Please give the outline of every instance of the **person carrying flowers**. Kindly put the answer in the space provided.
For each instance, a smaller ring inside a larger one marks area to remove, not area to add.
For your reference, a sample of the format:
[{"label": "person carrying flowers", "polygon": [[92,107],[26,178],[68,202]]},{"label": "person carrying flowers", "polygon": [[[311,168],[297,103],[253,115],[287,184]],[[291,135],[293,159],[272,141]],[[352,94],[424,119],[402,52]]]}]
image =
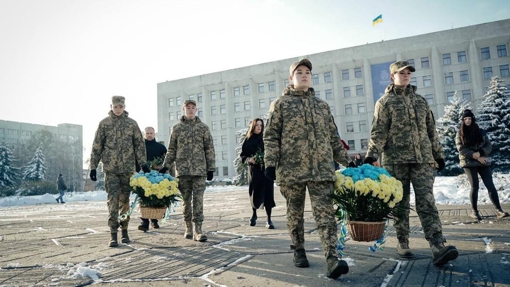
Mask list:
[{"label": "person carrying flowers", "polygon": [[[213,179],[213,174],[215,170],[215,151],[212,137],[208,126],[195,116],[198,111],[195,100],[187,100],[183,102],[182,108],[184,115],[177,124],[173,126],[169,141],[168,150],[166,154],[163,167],[159,172],[164,173],[175,163],[176,176],[179,180],[178,184],[178,188],[181,193],[183,201],[183,215],[186,226],[184,237],[188,240],[192,238],[196,241],[203,242],[207,240],[207,236],[202,232],[203,212],[203,197],[206,186],[204,181]],[[192,221],[195,225],[193,230]]]},{"label": "person carrying flowers", "polygon": [[369,144],[364,163],[376,165],[378,158],[382,157],[382,165],[393,177],[402,182],[404,194],[400,204],[404,205],[406,212],[395,219],[394,224],[398,238],[397,253],[402,257],[409,258],[414,256],[409,246],[409,231],[410,186],[412,182],[416,200],[416,209],[422,225],[426,239],[429,243],[433,254],[433,264],[442,265],[458,257],[458,250],[453,246],[444,246],[446,241],[443,236],[441,223],[436,206],[433,192],[434,172],[436,165],[439,172],[445,166],[444,153],[439,141],[433,114],[425,98],[417,94],[415,86],[410,85],[411,74],[416,69],[406,61],[398,61],[390,65],[390,72],[392,83],[387,87],[383,96],[376,102]]},{"label": "person carrying flowers", "polygon": [[344,274],[348,273],[349,268],[346,262],[338,259],[337,240],[337,225],[333,203],[331,197],[334,191],[335,173],[334,160],[346,166],[348,165],[347,153],[341,142],[329,105],[315,95],[314,89],[310,87],[312,64],[307,58],[292,64],[289,68],[291,85],[285,88],[282,95],[271,103],[267,125],[263,135],[265,151],[264,160],[266,166],[265,175],[272,180],[276,180],[282,194],[286,200],[287,210],[287,224],[294,250],[294,266],[299,267],[309,267],[304,244],[304,211],[306,192],[308,188],[314,216],[327,263],[327,277],[335,279]]}]

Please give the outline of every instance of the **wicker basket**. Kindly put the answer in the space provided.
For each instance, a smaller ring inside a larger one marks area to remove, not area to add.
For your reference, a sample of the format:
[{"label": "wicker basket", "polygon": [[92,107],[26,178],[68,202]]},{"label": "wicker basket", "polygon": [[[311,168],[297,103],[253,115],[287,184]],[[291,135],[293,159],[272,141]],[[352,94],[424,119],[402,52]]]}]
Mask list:
[{"label": "wicker basket", "polygon": [[374,241],[382,237],[386,225],[386,221],[378,222],[348,221],[348,229],[352,240],[357,241],[363,242],[367,242]]},{"label": "wicker basket", "polygon": [[151,219],[162,219],[165,215],[167,208],[168,207],[148,207],[140,206],[140,211],[142,218]]}]

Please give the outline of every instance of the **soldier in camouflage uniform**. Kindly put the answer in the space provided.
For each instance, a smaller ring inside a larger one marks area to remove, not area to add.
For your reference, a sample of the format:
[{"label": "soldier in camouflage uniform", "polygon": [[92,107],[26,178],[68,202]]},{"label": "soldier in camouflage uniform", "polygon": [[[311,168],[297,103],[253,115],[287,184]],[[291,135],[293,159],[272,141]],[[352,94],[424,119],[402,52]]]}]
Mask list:
[{"label": "soldier in camouflage uniform", "polygon": [[338,259],[337,244],[337,224],[331,196],[334,190],[335,173],[334,160],[348,166],[347,153],[342,144],[332,115],[328,104],[314,95],[314,89],[310,87],[312,63],[308,60],[304,59],[291,65],[289,79],[292,84],[283,91],[283,95],[273,101],[270,107],[269,117],[263,138],[265,149],[264,161],[266,165],[265,175],[276,181],[287,204],[287,224],[294,248],[294,264],[298,267],[309,267],[304,247],[304,210],[307,187],[310,197],[315,221],[317,225],[328,267],[327,276],[331,278],[336,278],[348,272],[348,266],[346,262]]},{"label": "soldier in camouflage uniform", "polygon": [[404,194],[401,204],[408,209],[405,214],[395,219],[394,223],[397,233],[398,242],[397,251],[400,256],[407,258],[413,257],[413,253],[409,247],[409,230],[410,184],[413,184],[416,201],[416,209],[425,233],[425,238],[429,241],[433,255],[433,261],[435,265],[442,265],[458,257],[458,250],[453,246],[445,246],[441,223],[435,203],[433,192],[434,170],[438,165],[437,171],[442,170],[445,166],[443,150],[438,139],[434,117],[425,98],[417,94],[415,86],[410,85],[411,74],[416,69],[406,61],[399,61],[390,65],[391,78],[393,83],[387,87],[383,96],[376,102],[369,145],[364,163],[374,164],[381,155],[383,167],[387,169],[390,174],[403,183]]},{"label": "soldier in camouflage uniform", "polygon": [[[203,212],[203,199],[205,188],[205,180],[212,180],[215,169],[215,152],[212,137],[208,126],[199,119],[196,115],[197,111],[196,102],[192,100],[186,100],[183,104],[183,111],[185,115],[181,117],[180,122],[173,126],[171,135],[169,141],[168,150],[165,157],[164,166],[159,172],[165,172],[175,161],[176,176],[179,180],[178,187],[183,198],[183,215],[186,226],[184,237],[188,240],[192,238],[196,241],[203,242],[207,240],[207,236],[202,232]],[[193,232],[192,221],[194,224],[194,230]]]},{"label": "soldier in camouflage uniform", "polygon": [[145,172],[149,172],[146,162],[146,155],[144,139],[136,121],[128,117],[128,113],[125,109],[125,98],[121,96],[112,96],[112,102],[111,109],[108,116],[100,122],[94,138],[91,155],[90,164],[90,179],[96,182],[97,178],[96,168],[100,161],[103,163],[103,170],[105,174],[105,187],[107,194],[107,204],[109,212],[108,224],[110,228],[111,235],[111,239],[109,243],[110,247],[118,246],[117,237],[117,232],[120,225],[122,232],[122,243],[129,243],[128,230],[129,217],[125,220],[119,222],[119,215],[129,212],[129,197],[131,192],[131,188],[129,184],[130,178],[135,171],[135,162],[139,163]]}]

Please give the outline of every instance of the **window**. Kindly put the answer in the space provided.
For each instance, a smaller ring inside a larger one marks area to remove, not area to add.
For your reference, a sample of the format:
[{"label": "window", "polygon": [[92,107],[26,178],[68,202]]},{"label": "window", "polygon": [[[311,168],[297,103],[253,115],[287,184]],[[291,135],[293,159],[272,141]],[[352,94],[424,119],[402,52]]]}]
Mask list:
[{"label": "window", "polygon": [[355,143],[355,141],[353,140],[348,140],[347,143],[350,148],[350,150],[356,150]]},{"label": "window", "polygon": [[425,97],[424,98],[428,101],[426,102],[430,105],[433,105],[434,103],[434,99],[432,94],[427,94],[423,96]]},{"label": "window", "polygon": [[176,97],[176,105],[179,106],[181,105],[181,97]]},{"label": "window", "polygon": [[286,88],[289,84],[289,81],[286,77],[286,79],[284,79],[284,85]]},{"label": "window", "polygon": [[449,65],[451,65],[451,57],[450,53],[446,53],[448,54],[443,54],[442,56],[443,60],[443,64],[444,66]]},{"label": "window", "polygon": [[348,69],[344,69],[343,71],[342,69],[342,79],[345,80],[349,80],[349,71]]},{"label": "window", "polygon": [[407,60],[409,64],[410,65],[414,67],[415,65],[414,59],[409,59]]},{"label": "window", "polygon": [[410,84],[414,86],[417,86],[417,81],[416,77],[412,77],[410,80]]},{"label": "window", "polygon": [[210,94],[211,100],[216,100],[216,91],[211,91]]},{"label": "window", "polygon": [[237,112],[241,111],[241,107],[239,102],[235,102],[237,103],[234,103],[234,111]]},{"label": "window", "polygon": [[249,85],[245,85],[247,86],[243,86],[243,95],[249,95],[250,93],[250,89]]},{"label": "window", "polygon": [[197,96],[197,100],[198,102],[202,102],[202,93],[198,93]]},{"label": "window", "polygon": [[325,92],[325,98],[328,100],[332,100],[333,98],[332,90],[331,89],[327,89]]},{"label": "window", "polygon": [[324,75],[324,81],[325,83],[329,83],[332,82],[331,73],[332,72],[325,72]]},{"label": "window", "polygon": [[320,98],[321,93],[320,92],[319,90],[315,90],[314,93],[316,97]]},{"label": "window", "polygon": [[352,113],[352,106],[351,104],[347,104],[346,106],[345,104],[345,114],[347,115],[351,115]]},{"label": "window", "polygon": [[215,169],[214,175],[217,176],[219,175],[219,169],[217,166]]},{"label": "window", "polygon": [[259,83],[258,86],[258,92],[260,93],[264,93],[265,86],[264,83]]},{"label": "window", "polygon": [[268,81],[268,90],[271,91],[275,91],[275,83],[274,81],[270,81],[269,83]]},{"label": "window", "polygon": [[483,68],[484,79],[491,79],[492,75],[492,67],[487,67]]},{"label": "window", "polygon": [[457,51],[458,61],[459,63],[463,63],[467,62],[466,52],[464,51],[459,51],[458,53]]},{"label": "window", "polygon": [[266,106],[266,104],[265,99],[259,99],[259,108],[265,108]]},{"label": "window", "polygon": [[468,82],[469,80],[469,75],[467,70],[464,70],[459,72],[460,76],[460,82]]},{"label": "window", "polygon": [[490,52],[489,47],[484,47],[486,48],[481,48],[481,59],[483,60],[490,59]]},{"label": "window", "polygon": [[[221,143],[222,145],[226,145],[227,143],[227,137],[226,135],[222,135],[221,138]],[[226,151],[225,152],[226,154]]]},{"label": "window", "polygon": [[447,99],[447,100],[449,103],[453,103],[454,99],[455,92],[453,91],[448,92],[446,93]]},{"label": "window", "polygon": [[189,99],[192,100],[194,100],[194,95],[189,95]]},{"label": "window", "polygon": [[220,113],[222,114],[226,114],[226,106],[224,105],[220,105]]},{"label": "window", "polygon": [[462,90],[462,96],[466,101],[470,102],[471,100],[471,91],[469,90]]},{"label": "window", "polygon": [[365,113],[365,103],[358,103],[357,105],[358,109],[358,113]]},{"label": "window", "polygon": [[359,121],[359,128],[360,132],[365,132],[367,127],[367,121],[365,120],[361,120],[363,121]]},{"label": "window", "polygon": [[224,167],[223,168],[223,174],[224,176],[228,176],[229,175],[228,172],[228,166]]},{"label": "window", "polygon": [[358,96],[362,96],[363,94],[363,86],[361,85],[357,85],[356,88],[356,95]]},{"label": "window", "polygon": [[4,134],[4,128],[0,128],[0,134]]},{"label": "window", "polygon": [[368,139],[361,139],[360,141],[361,145],[361,149],[365,150],[368,149]]},{"label": "window", "polygon": [[218,123],[215,121],[213,121],[211,122],[212,130],[217,130],[218,128]]},{"label": "window", "polygon": [[[221,119],[220,124],[222,130],[226,129],[227,125],[226,120],[222,120]],[[223,142],[223,135],[222,137],[222,144]]]},{"label": "window", "polygon": [[344,92],[344,97],[351,97],[350,87],[345,87],[343,88]]},{"label": "window", "polygon": [[227,160],[228,158],[227,159],[228,156],[227,151],[222,151],[222,160]]},{"label": "window", "polygon": [[245,103],[244,101],[244,110],[249,111],[247,110],[251,110],[251,106],[250,101],[246,101]]},{"label": "window", "polygon": [[225,99],[226,95],[225,94],[225,90],[223,89],[221,90],[220,91],[220,99]]},{"label": "window", "polygon": [[319,84],[319,75],[317,74],[313,74],[312,77],[312,84],[315,85]]},{"label": "window", "polygon": [[[198,117],[203,117],[203,110],[202,109],[198,109]],[[180,116],[180,112],[177,113],[177,117],[179,120]]]},{"label": "window", "polygon": [[168,103],[169,107],[175,106],[174,105],[174,99],[172,98],[168,100]]},{"label": "window", "polygon": [[270,97],[269,100],[270,104],[271,103],[277,98],[275,97]]},{"label": "window", "polygon": [[356,78],[360,78],[362,77],[362,73],[361,68],[356,68],[354,69],[355,77]]},{"label": "window", "polygon": [[251,121],[250,117],[245,117],[245,126],[249,127],[248,126],[250,125]]},{"label": "window", "polygon": [[211,106],[211,115],[216,115],[217,113],[217,111],[216,106]]},{"label": "window", "polygon": [[239,87],[235,87],[233,88],[234,94],[235,97],[240,96],[240,89]]},{"label": "window", "polygon": [[497,48],[498,57],[507,57],[507,52],[506,45],[498,45]]},{"label": "window", "polygon": [[172,121],[174,120],[174,113],[169,113],[169,120]]},{"label": "window", "polygon": [[346,122],[346,131],[349,132],[354,132],[354,127],[353,122]]},{"label": "window", "polygon": [[421,67],[424,68],[429,68],[430,66],[429,62],[429,58],[427,57],[422,57],[421,60]]},{"label": "window", "polygon": [[429,76],[423,76],[423,85],[424,87],[428,87],[432,86],[431,78],[430,74]]},{"label": "window", "polygon": [[241,118],[235,118],[235,127],[241,127]]},{"label": "window", "polygon": [[509,70],[509,66],[507,63],[506,65],[502,65],[498,66],[500,67],[500,76],[503,77],[509,77],[510,75]]},{"label": "window", "polygon": [[453,82],[453,72],[448,72],[444,74],[445,76],[445,84],[453,84],[454,80]]}]

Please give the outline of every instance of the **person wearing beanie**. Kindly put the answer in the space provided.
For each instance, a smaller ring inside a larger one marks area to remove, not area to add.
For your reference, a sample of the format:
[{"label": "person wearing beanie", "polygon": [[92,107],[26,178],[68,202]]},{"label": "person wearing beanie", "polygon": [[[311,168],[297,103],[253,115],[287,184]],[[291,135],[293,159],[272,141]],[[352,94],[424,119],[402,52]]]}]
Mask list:
[{"label": "person wearing beanie", "polygon": [[460,166],[464,169],[471,187],[470,192],[470,198],[472,210],[469,216],[481,222],[482,218],[477,207],[479,184],[478,174],[480,176],[489,193],[489,197],[496,210],[497,219],[509,216],[509,213],[502,210],[498,194],[493,182],[490,158],[488,156],[491,152],[492,146],[485,130],[480,129],[471,110],[467,109],[463,111],[460,127],[456,137],[456,146],[459,152]]}]

